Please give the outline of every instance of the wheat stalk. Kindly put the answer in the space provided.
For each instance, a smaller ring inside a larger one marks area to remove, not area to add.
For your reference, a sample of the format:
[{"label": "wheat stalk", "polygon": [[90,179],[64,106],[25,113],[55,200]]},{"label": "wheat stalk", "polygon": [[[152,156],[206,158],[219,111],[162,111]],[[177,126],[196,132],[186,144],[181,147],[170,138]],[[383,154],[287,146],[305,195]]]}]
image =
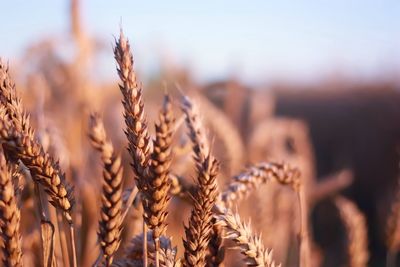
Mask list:
[{"label": "wheat stalk", "polygon": [[30,127],[29,117],[23,108],[21,103],[21,99],[17,96],[15,86],[8,74],[8,69],[0,61],[0,97],[3,108],[0,115],[1,123],[1,137],[6,143],[7,152],[11,152],[14,157],[20,159],[30,171],[33,179],[37,182],[42,185],[44,189],[51,199],[51,203],[57,208],[61,209],[67,221],[72,225],[72,220],[71,211],[73,204],[72,188],[65,182],[65,175],[61,170],[57,162],[45,152],[41,144],[34,138],[34,130]]},{"label": "wheat stalk", "polygon": [[9,76],[8,71],[4,64],[0,63],[0,100],[2,107],[0,117],[1,121],[0,126],[0,136],[5,143],[4,146],[6,152],[14,161],[18,159],[28,168],[34,181],[42,186],[51,199],[50,203],[62,212],[69,225],[69,229],[73,262],[73,266],[77,267],[75,240],[75,232],[72,219],[73,195],[73,190],[66,182],[65,175],[61,170],[58,163],[46,152],[41,144],[34,138],[34,130],[30,125],[29,118],[22,105],[21,99],[17,95],[15,85]]},{"label": "wheat stalk", "polygon": [[341,217],[345,225],[347,234],[348,244],[347,249],[349,260],[349,267],[363,267],[367,266],[369,257],[368,250],[368,238],[366,221],[364,216],[362,213],[353,202],[343,197],[339,196],[335,198],[335,203],[338,209]]}]

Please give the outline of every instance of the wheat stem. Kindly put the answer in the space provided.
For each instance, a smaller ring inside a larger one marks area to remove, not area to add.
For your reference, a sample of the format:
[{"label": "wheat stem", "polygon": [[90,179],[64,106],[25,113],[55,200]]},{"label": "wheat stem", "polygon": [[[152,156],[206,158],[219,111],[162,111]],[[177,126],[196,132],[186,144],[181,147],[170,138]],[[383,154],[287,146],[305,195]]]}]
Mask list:
[{"label": "wheat stem", "polygon": [[335,198],[335,203],[339,211],[341,217],[345,225],[348,245],[347,246],[347,252],[349,259],[348,263],[350,267],[363,267],[367,266],[368,262],[369,255],[368,250],[368,237],[366,221],[364,216],[355,204],[350,200],[340,196]]},{"label": "wheat stem", "polygon": [[397,253],[394,251],[388,250],[386,256],[386,267],[396,267],[396,263]]},{"label": "wheat stem", "polygon": [[307,201],[303,185],[301,185],[297,191],[297,195],[298,199],[300,214],[300,232],[299,236],[300,250],[300,267],[305,267],[309,266],[310,262],[310,246],[308,226],[308,208]]},{"label": "wheat stem", "polygon": [[160,251],[159,253],[160,247],[160,241],[158,236],[155,240],[154,238],[155,252],[155,267],[159,267],[160,263],[160,258],[159,260],[160,255]]},{"label": "wheat stem", "polygon": [[132,188],[132,189],[126,202],[125,209],[123,213],[122,212],[121,220],[121,224],[125,219],[126,217],[129,212],[130,208],[134,202],[136,197],[138,193],[138,188],[136,187]]},{"label": "wheat stem", "polygon": [[77,255],[75,241],[75,231],[74,224],[69,224],[69,230],[71,246],[72,256],[73,267],[77,267]]},{"label": "wheat stem", "polygon": [[147,226],[144,220],[143,221],[143,267],[147,267],[148,265],[148,257],[147,236]]},{"label": "wheat stem", "polygon": [[58,210],[57,211],[57,217],[58,229],[58,233],[60,241],[62,256],[62,258],[64,266],[71,266],[70,264],[70,260],[68,250],[67,242],[65,233],[64,228],[65,230],[63,223],[62,216]]}]

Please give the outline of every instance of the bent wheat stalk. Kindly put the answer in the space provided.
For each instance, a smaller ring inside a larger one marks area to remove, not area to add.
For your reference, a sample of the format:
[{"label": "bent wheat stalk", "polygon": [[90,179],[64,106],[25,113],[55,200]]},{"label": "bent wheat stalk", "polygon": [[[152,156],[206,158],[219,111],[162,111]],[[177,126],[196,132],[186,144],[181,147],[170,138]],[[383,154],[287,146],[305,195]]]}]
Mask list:
[{"label": "bent wheat stalk", "polygon": [[72,219],[72,210],[74,202],[73,191],[72,187],[66,183],[65,175],[62,171],[59,165],[44,149],[35,137],[33,128],[30,126],[29,117],[23,107],[21,100],[17,95],[15,86],[8,74],[8,69],[0,61],[0,101],[1,105],[0,116],[0,134],[6,153],[14,160],[19,159],[29,170],[34,181],[42,186],[50,198],[50,203],[55,207],[60,210],[69,224],[69,228],[73,261],[73,266],[77,267],[76,256],[76,251],[74,239],[74,227]]},{"label": "bent wheat stalk", "polygon": [[42,146],[35,140],[31,137],[27,136],[13,128],[9,121],[4,116],[4,114],[0,114],[0,135],[8,151],[10,151],[18,158],[19,158],[30,171],[33,179],[43,186],[44,190],[51,198],[51,202],[54,206],[62,211],[64,216],[69,224],[73,224],[71,211],[73,206],[72,188],[65,182],[65,174],[61,171],[59,166],[49,154],[44,151]]},{"label": "bent wheat stalk", "polygon": [[341,217],[345,225],[347,236],[348,245],[347,246],[347,251],[349,259],[349,267],[363,267],[367,266],[368,262],[369,255],[368,250],[368,237],[366,221],[364,216],[361,212],[353,202],[343,197],[339,196],[335,198],[335,203],[339,211]]},{"label": "bent wheat stalk", "polygon": [[29,117],[23,108],[21,103],[21,99],[17,96],[15,85],[9,76],[8,71],[0,61],[0,101],[3,108],[0,113],[1,125],[1,136],[8,152],[12,155],[14,159],[20,159],[30,171],[33,179],[37,182],[42,185],[46,192],[51,197],[53,205],[63,211],[65,217],[69,223],[72,223],[71,211],[73,203],[72,188],[66,183],[64,174],[60,169],[58,163],[45,152],[41,144],[34,138],[34,129],[30,126]]}]

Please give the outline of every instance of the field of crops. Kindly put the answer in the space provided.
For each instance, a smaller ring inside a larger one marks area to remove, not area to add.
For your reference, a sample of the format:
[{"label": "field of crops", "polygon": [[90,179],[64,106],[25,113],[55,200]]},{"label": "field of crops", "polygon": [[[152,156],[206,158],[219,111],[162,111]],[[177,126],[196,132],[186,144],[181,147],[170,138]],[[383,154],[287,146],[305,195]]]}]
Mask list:
[{"label": "field of crops", "polygon": [[79,1],[73,0],[70,11],[72,52],[66,52],[57,39],[49,37],[30,45],[21,59],[0,58],[0,242],[2,266],[42,266],[49,267],[108,266],[123,267],[144,266],[193,267],[240,266],[335,267],[400,266],[397,257],[400,246],[400,191],[399,187],[400,95],[395,83],[383,81],[358,83],[345,80],[325,81],[311,88],[300,88],[295,85],[282,85],[268,90],[256,89],[233,78],[216,82],[198,83],[185,68],[164,68],[157,77],[143,81],[135,63],[134,36],[129,35],[130,29],[123,25],[110,41],[116,67],[113,82],[99,82],[87,63],[106,47],[87,36],[79,16]]}]

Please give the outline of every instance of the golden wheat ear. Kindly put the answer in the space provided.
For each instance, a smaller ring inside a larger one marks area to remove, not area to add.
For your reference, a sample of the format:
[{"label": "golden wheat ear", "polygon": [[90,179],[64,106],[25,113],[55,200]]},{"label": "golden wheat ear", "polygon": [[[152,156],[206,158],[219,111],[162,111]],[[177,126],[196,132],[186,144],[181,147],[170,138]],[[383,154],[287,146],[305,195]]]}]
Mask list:
[{"label": "golden wheat ear", "polygon": [[99,224],[99,236],[100,244],[103,256],[105,259],[106,266],[111,266],[113,259],[115,253],[119,247],[121,241],[122,221],[122,200],[123,182],[122,177],[123,171],[121,163],[121,158],[115,154],[114,149],[111,142],[107,141],[106,133],[102,122],[98,114],[92,114],[90,117],[89,136],[93,147],[100,152],[103,164],[103,171],[102,192],[101,201],[102,199],[101,214]]},{"label": "golden wheat ear", "polygon": [[169,191],[170,191],[171,184],[169,176],[169,171],[172,160],[172,139],[175,121],[170,98],[167,94],[164,98],[163,107],[159,113],[159,119],[155,126],[156,139],[153,142],[153,151],[151,155],[151,160],[149,170],[149,186],[144,196],[146,200],[144,207],[144,218],[147,224],[152,231],[155,244],[156,254],[155,266],[158,267],[159,263],[158,254],[159,256],[160,242],[159,237],[165,232],[167,224],[166,219],[168,214],[167,210],[170,197]]},{"label": "golden wheat ear", "polygon": [[[133,58],[129,42],[125,37],[121,29],[120,37],[116,42],[114,50],[114,55],[118,66],[117,69],[121,82],[119,86],[123,97],[124,116],[126,127],[125,133],[128,140],[128,150],[132,159],[132,168],[135,176],[136,184],[141,194],[143,208],[146,204],[146,192],[149,187],[149,165],[151,150],[151,142],[144,110],[144,103],[142,97],[142,88],[138,86],[135,72],[133,68]],[[143,264],[147,267],[147,254],[145,251],[143,260]],[[143,231],[147,232],[147,225],[144,220],[143,225]],[[146,251],[147,242],[143,242],[144,247],[143,250]],[[143,238],[147,238],[146,233]]]},{"label": "golden wheat ear", "polygon": [[206,260],[213,227],[213,216],[212,209],[216,202],[218,194],[217,182],[216,180],[219,169],[219,164],[216,159],[212,156],[206,138],[196,107],[188,97],[184,97],[182,103],[182,109],[186,117],[186,124],[189,130],[188,135],[192,141],[194,158],[197,174],[196,185],[197,183],[197,189],[193,197],[193,206],[189,221],[189,225],[185,227],[185,238],[183,242],[185,248],[184,257],[184,266],[197,266],[204,267],[206,264]]},{"label": "golden wheat ear", "polygon": [[7,164],[3,151],[0,148],[0,218],[1,248],[3,256],[3,267],[9,267],[22,266],[21,236],[20,231],[20,211],[18,206],[13,183],[12,180],[12,176]]},{"label": "golden wheat ear", "polygon": [[17,95],[16,89],[14,84],[9,76],[8,71],[4,64],[0,63],[0,96],[2,109],[0,116],[0,135],[3,140],[6,153],[12,158],[21,160],[24,165],[28,168],[34,181],[39,183],[50,197],[51,202],[54,206],[62,211],[67,221],[72,225],[72,216],[71,212],[74,201],[72,187],[67,184],[65,179],[65,175],[61,170],[59,164],[44,150],[42,145],[38,142],[34,136],[34,132],[29,121],[29,117],[22,106],[21,100]]},{"label": "golden wheat ear", "polygon": [[227,207],[232,207],[233,204],[238,204],[238,201],[242,199],[251,193],[251,189],[256,188],[261,185],[272,181],[276,181],[283,184],[289,184],[296,188],[299,186],[299,172],[297,169],[285,164],[269,162],[267,163],[263,162],[250,167],[242,173],[233,177],[233,181],[229,184],[227,189],[221,194],[221,199],[223,204]]},{"label": "golden wheat ear", "polygon": [[149,164],[151,149],[151,143],[150,136],[148,132],[147,120],[145,116],[144,105],[142,93],[142,89],[138,84],[136,80],[136,75],[133,66],[133,56],[131,51],[129,41],[124,37],[122,30],[120,36],[116,42],[114,50],[114,55],[118,66],[117,70],[121,81],[119,87],[123,97],[124,116],[126,127],[125,133],[128,140],[128,150],[132,159],[132,165],[136,180],[139,190],[145,189],[146,185],[147,169]]},{"label": "golden wheat ear", "polygon": [[272,257],[272,250],[265,249],[261,241],[261,236],[254,236],[251,230],[250,224],[244,224],[241,220],[239,214],[233,213],[228,209],[224,209],[223,213],[216,215],[217,225],[221,226],[226,230],[226,234],[225,238],[233,241],[237,245],[236,249],[239,249],[244,256],[244,260],[247,266],[258,266],[273,267],[280,266],[275,263]]},{"label": "golden wheat ear", "polygon": [[11,78],[9,74],[8,66],[5,65],[0,58],[0,101],[1,105],[5,110],[6,115],[16,129],[17,131],[21,131],[29,136],[33,136],[33,130],[30,126],[30,121],[29,116],[24,109],[22,103],[21,98],[18,96],[15,83]]},{"label": "golden wheat ear", "polygon": [[71,250],[73,262],[73,266],[77,267],[77,262],[75,242],[75,230],[72,217],[72,210],[74,203],[73,188],[66,181],[65,174],[61,169],[58,162],[45,150],[40,142],[35,138],[34,131],[30,124],[29,116],[26,112],[22,105],[22,101],[17,94],[15,86],[8,74],[8,69],[0,61],[0,101],[1,105],[0,118],[0,136],[8,158],[15,160],[19,160],[28,168],[32,178],[36,184],[40,184],[50,199],[50,203],[58,210],[62,213],[69,225],[69,231],[71,243]]}]

